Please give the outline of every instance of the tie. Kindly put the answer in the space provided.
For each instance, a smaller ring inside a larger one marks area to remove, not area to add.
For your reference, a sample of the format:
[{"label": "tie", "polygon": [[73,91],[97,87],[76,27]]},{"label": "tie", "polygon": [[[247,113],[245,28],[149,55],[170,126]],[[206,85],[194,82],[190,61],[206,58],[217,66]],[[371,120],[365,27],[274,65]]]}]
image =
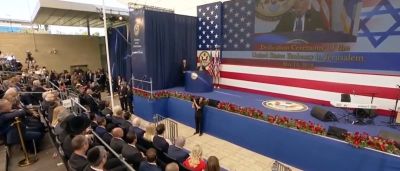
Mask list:
[{"label": "tie", "polygon": [[295,31],[297,32],[301,32],[304,30],[302,29],[303,27],[302,17],[297,17],[296,20]]}]

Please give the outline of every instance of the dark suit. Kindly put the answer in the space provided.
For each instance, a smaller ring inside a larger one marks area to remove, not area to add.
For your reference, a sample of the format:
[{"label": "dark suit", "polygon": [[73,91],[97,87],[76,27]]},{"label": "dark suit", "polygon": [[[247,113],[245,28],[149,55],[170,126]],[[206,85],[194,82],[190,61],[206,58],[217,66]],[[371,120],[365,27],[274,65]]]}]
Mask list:
[{"label": "dark suit", "polygon": [[110,143],[110,147],[116,152],[119,154],[121,154],[123,146],[127,143],[123,140],[118,138],[112,138]]},{"label": "dark suit", "polygon": [[111,114],[113,113],[111,109],[106,107],[106,108],[101,111],[101,114],[105,116],[109,114],[109,115],[113,115]]},{"label": "dark suit", "polygon": [[171,145],[170,147],[169,145],[168,152],[168,156],[169,156],[174,159],[180,163],[183,163],[189,156],[188,152],[185,150],[181,148],[179,148],[173,145]]},{"label": "dark suit", "polygon": [[129,132],[135,132],[137,139],[139,139],[143,138],[143,136],[145,132],[143,129],[133,126],[132,126],[129,128]]},{"label": "dark suit", "polygon": [[155,137],[154,135],[153,142],[154,146],[159,149],[161,149],[162,152],[168,153],[169,144],[168,143],[164,138],[157,135]]},{"label": "dark suit", "polygon": [[[325,27],[327,26],[324,26],[322,18],[319,12],[315,11],[316,10],[312,9],[306,12],[304,19],[304,31],[322,31],[327,30],[329,29]],[[280,20],[279,24],[275,28],[274,32],[293,32],[294,26],[295,26],[296,16],[293,12],[288,12],[284,14]]]},{"label": "dark suit", "polygon": [[120,86],[119,88],[119,92],[118,92],[120,100],[120,103],[123,110],[127,110],[127,106],[126,105],[128,90],[126,86]]},{"label": "dark suit", "polygon": [[138,169],[141,162],[145,160],[144,159],[142,155],[139,150],[131,145],[127,144],[126,143],[123,147],[122,151],[122,155],[126,160],[128,163],[133,165],[133,166],[136,170]]},{"label": "dark suit", "polygon": [[103,134],[102,139],[108,144],[112,143],[111,142],[112,137],[113,138],[111,134],[108,132],[107,132]]},{"label": "dark suit", "polygon": [[100,126],[99,126],[95,129],[95,133],[97,133],[100,137],[104,137],[102,136],[107,132],[105,128]]},{"label": "dark suit", "polygon": [[158,166],[151,164],[146,161],[145,161],[141,162],[141,163],[139,167],[139,171],[161,171],[161,170]]},{"label": "dark suit", "polygon": [[78,155],[74,153],[73,153],[70,158],[68,162],[69,163],[69,167],[76,171],[83,171],[89,164],[89,163],[85,157]]}]

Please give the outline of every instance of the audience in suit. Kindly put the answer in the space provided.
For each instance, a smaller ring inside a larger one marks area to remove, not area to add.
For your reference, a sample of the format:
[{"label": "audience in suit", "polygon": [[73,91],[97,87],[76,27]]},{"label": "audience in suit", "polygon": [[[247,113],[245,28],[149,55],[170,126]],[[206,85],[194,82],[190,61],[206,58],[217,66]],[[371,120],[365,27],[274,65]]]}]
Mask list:
[{"label": "audience in suit", "polygon": [[141,162],[145,160],[144,159],[140,151],[136,148],[137,138],[135,133],[133,132],[129,132],[126,137],[127,144],[124,144],[122,151],[122,156],[125,158],[128,163],[133,165],[133,166],[136,170],[138,169]]},{"label": "audience in suit", "polygon": [[163,134],[165,130],[165,125],[161,123],[162,124],[157,125],[156,130],[157,135],[153,137],[153,143],[155,147],[163,152],[168,153],[169,144],[168,143],[164,137],[163,138]]},{"label": "audience in suit", "polygon": [[[46,91],[42,86],[40,81],[38,80],[34,80],[33,83],[32,92],[44,92]],[[39,102],[42,101],[43,101],[42,95],[38,93],[34,93],[36,94],[32,94],[32,105],[39,105]]]},{"label": "audience in suit", "polygon": [[177,162],[182,163],[189,157],[188,151],[186,151],[183,147],[185,144],[185,138],[180,136],[181,137],[176,138],[175,143],[175,145],[173,145],[169,146],[168,151],[168,156],[169,156],[177,161]]},{"label": "audience in suit", "polygon": [[113,113],[112,109],[110,107],[110,102],[109,101],[105,101],[105,107],[106,108],[102,109],[101,113],[103,116],[112,115]]},{"label": "audience in suit", "polygon": [[97,119],[97,123],[98,125],[95,130],[95,131],[97,134],[98,135],[101,137],[103,137],[104,134],[107,133],[106,126],[106,122],[105,118],[101,117],[98,117]]},{"label": "audience in suit", "polygon": [[122,151],[122,147],[123,149],[124,144],[126,144],[124,140],[122,138],[124,134],[123,129],[118,127],[117,127],[112,130],[112,134],[113,138],[111,139],[110,146],[114,151],[120,154]]},{"label": "audience in suit", "polygon": [[106,164],[107,160],[107,151],[105,150],[103,146],[95,146],[88,151],[87,155],[87,159],[89,163],[90,164],[86,166],[85,171],[102,171],[105,169],[104,166]]},{"label": "audience in suit", "polygon": [[157,154],[155,149],[153,148],[149,148],[146,152],[146,161],[141,162],[140,166],[139,167],[139,171],[161,171],[161,169],[157,166],[156,161],[157,157],[156,154]]},{"label": "audience in suit", "polygon": [[214,156],[210,156],[207,161],[207,166],[205,170],[206,171],[220,171],[220,167],[218,158]]},{"label": "audience in suit", "polygon": [[155,124],[150,123],[146,126],[146,130],[143,136],[143,139],[150,142],[153,142],[153,138],[154,138],[156,130]]},{"label": "audience in suit", "polygon": [[170,163],[166,166],[165,171],[179,171],[179,165],[177,163],[173,162],[171,163]]},{"label": "audience in suit", "polygon": [[78,135],[74,137],[71,142],[71,145],[74,151],[69,159],[68,163],[70,168],[75,171],[83,171],[89,164],[88,159],[87,161],[86,153],[89,147],[89,143],[87,139],[84,135]]},{"label": "audience in suit", "polygon": [[133,118],[132,125],[129,129],[129,132],[135,132],[136,134],[137,139],[139,139],[143,138],[143,136],[145,132],[144,130],[140,128],[141,122],[140,118],[136,117],[134,120]]},{"label": "audience in suit", "polygon": [[202,158],[202,150],[201,146],[197,144],[198,145],[195,145],[191,151],[190,156],[190,157],[186,159],[183,163],[184,166],[189,169],[193,171],[202,171],[207,167],[206,163]]},{"label": "audience in suit", "polygon": [[111,118],[111,122],[117,125],[118,126],[120,126],[124,124],[126,120],[125,120],[123,115],[124,113],[121,107],[122,106],[115,106],[113,109],[113,114]]}]

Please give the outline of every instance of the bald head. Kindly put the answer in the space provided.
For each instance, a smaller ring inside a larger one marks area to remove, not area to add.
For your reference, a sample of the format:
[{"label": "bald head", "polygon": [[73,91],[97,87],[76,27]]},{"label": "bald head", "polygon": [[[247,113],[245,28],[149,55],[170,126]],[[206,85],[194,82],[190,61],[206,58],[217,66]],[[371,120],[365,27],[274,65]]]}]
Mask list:
[{"label": "bald head", "polygon": [[1,113],[6,112],[10,112],[12,109],[12,105],[8,100],[4,99],[0,99],[0,111]]},{"label": "bald head", "polygon": [[179,171],[179,167],[177,163],[173,162],[171,163],[170,163],[166,166],[165,170],[168,171]]},{"label": "bald head", "polygon": [[122,138],[124,134],[123,129],[118,127],[116,129],[115,127],[112,131],[112,136],[115,137]]}]

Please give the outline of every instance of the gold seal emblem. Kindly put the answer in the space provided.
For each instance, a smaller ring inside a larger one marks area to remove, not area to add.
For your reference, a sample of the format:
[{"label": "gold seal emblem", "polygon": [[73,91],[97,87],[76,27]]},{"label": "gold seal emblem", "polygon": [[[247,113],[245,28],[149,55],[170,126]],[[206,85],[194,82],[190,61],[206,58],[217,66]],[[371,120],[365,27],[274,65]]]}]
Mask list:
[{"label": "gold seal emblem", "polygon": [[270,21],[274,21],[279,19],[282,14],[284,14],[290,10],[293,6],[296,0],[257,0],[256,3],[256,7],[255,9],[256,13],[256,17],[262,19]]},{"label": "gold seal emblem", "polygon": [[270,100],[268,101],[263,101],[262,104],[265,107],[273,110],[289,112],[301,112],[306,111],[308,110],[308,106],[304,104],[297,102],[282,100]]},{"label": "gold seal emblem", "polygon": [[134,26],[134,36],[137,37],[139,35],[140,31],[140,24],[138,23],[137,22]]},{"label": "gold seal emblem", "polygon": [[198,74],[194,72],[191,73],[191,78],[192,80],[196,80],[198,78]]},{"label": "gold seal emblem", "polygon": [[211,62],[211,58],[210,53],[206,51],[202,51],[199,55],[198,59],[199,57],[199,60],[200,66],[207,67]]}]

